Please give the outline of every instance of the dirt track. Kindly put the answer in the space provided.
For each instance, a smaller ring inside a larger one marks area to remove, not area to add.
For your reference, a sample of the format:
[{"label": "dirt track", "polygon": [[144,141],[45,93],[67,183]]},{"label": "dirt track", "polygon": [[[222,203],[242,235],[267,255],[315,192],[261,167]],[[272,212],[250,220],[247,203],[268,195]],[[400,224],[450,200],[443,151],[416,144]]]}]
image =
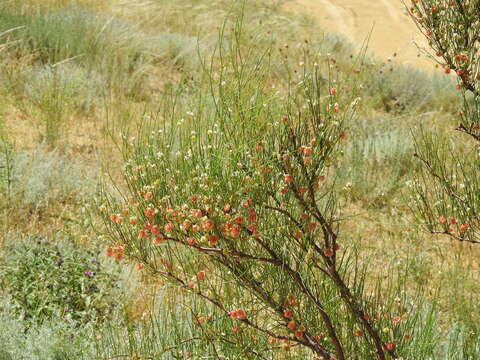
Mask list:
[{"label": "dirt track", "polygon": [[424,57],[418,57],[419,52],[411,40],[424,43],[423,38],[416,27],[406,13],[401,0],[294,0],[287,5],[291,10],[303,12],[317,17],[326,32],[338,32],[344,34],[356,44],[360,46],[372,31],[369,43],[369,49],[379,57],[385,59],[397,55],[397,62],[413,65],[425,69],[433,69],[433,63]]}]

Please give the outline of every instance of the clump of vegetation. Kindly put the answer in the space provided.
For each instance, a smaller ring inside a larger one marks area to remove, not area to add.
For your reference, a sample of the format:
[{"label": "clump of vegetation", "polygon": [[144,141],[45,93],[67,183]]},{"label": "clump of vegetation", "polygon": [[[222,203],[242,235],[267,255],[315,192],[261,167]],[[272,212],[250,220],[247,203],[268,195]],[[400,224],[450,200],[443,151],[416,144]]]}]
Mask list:
[{"label": "clump of vegetation", "polygon": [[59,317],[80,325],[89,322],[98,322],[107,319],[111,314],[118,301],[118,275],[111,271],[104,263],[104,258],[94,251],[75,247],[68,239],[58,241],[54,243],[41,238],[30,237],[25,239],[12,239],[6,243],[0,268],[2,280],[2,287],[12,299],[11,306],[17,315],[27,320],[38,322],[48,321]]},{"label": "clump of vegetation", "polygon": [[459,121],[456,130],[460,133],[446,137],[424,129],[416,138],[416,155],[423,165],[423,171],[415,182],[416,196],[414,204],[420,217],[430,232],[438,234],[444,234],[460,241],[480,243],[479,233],[480,227],[479,208],[480,178],[477,170],[480,159],[478,149],[480,138],[480,84],[478,43],[480,39],[480,23],[478,19],[478,2],[471,2],[418,0],[412,3],[410,13],[428,40],[434,52],[434,57],[442,67],[445,73],[456,72],[458,82],[457,87],[463,96],[463,102],[459,112]]},{"label": "clump of vegetation", "polygon": [[99,74],[94,71],[87,71],[81,67],[67,62],[54,66],[49,65],[33,67],[25,76],[27,79],[25,83],[25,94],[28,99],[38,106],[43,107],[48,98],[54,97],[56,92],[64,98],[59,101],[64,106],[73,108],[86,113],[93,111],[97,106],[101,105],[101,101],[106,87],[105,81]]},{"label": "clump of vegetation", "polygon": [[447,76],[436,74],[428,75],[415,68],[400,66],[391,62],[377,65],[367,73],[364,79],[366,88],[369,94],[373,99],[371,106],[377,107],[388,113],[394,113],[398,114],[425,111],[431,109],[432,105],[439,110],[454,112],[456,107],[459,103],[458,99],[455,95],[454,81]]},{"label": "clump of vegetation", "polygon": [[366,208],[385,208],[387,204],[395,202],[406,182],[411,171],[418,167],[412,156],[414,146],[409,133],[406,129],[392,127],[399,118],[382,114],[369,119],[364,118],[356,121],[351,127],[351,133],[355,135],[350,138],[344,150],[344,155],[338,170],[341,185],[345,194],[353,201],[361,201]]},{"label": "clump of vegetation", "polygon": [[[153,122],[133,143],[128,139],[124,143],[127,191],[122,196],[125,201],[106,195],[105,206],[110,212],[106,217],[111,246],[106,253],[120,261],[125,257],[155,277],[160,277],[190,294],[195,300],[209,304],[209,314],[192,310],[199,328],[215,350],[217,342],[233,355],[255,358],[258,354],[276,356],[278,351],[291,351],[292,356],[314,355],[319,359],[347,359],[351,357],[385,359],[406,356],[413,347],[417,356],[424,357],[432,352],[431,322],[425,322],[421,315],[423,309],[410,305],[408,296],[400,296],[401,284],[372,295],[365,294],[366,272],[358,253],[341,231],[343,209],[337,199],[335,166],[358,102],[356,88],[347,88],[345,79],[348,73],[332,68],[330,56],[318,56],[306,45],[303,49],[303,67],[296,73],[285,64],[286,72],[293,75],[286,79],[277,79],[273,87],[270,76],[271,52],[249,49],[248,59],[242,51],[250,33],[244,34],[241,20],[233,26],[234,31],[220,34],[217,62],[205,74],[210,86],[210,96],[201,91],[195,110],[188,119],[183,119],[183,112],[170,112],[160,127]],[[171,108],[178,101],[173,97]]]},{"label": "clump of vegetation", "polygon": [[0,303],[0,360],[15,360],[20,359],[31,360],[88,359],[93,357],[95,352],[93,344],[90,339],[91,329],[85,328],[73,328],[71,323],[67,320],[57,318],[49,320],[45,320],[41,323],[34,323],[28,322],[19,317],[16,312],[12,307],[11,299],[7,296],[2,296]]},{"label": "clump of vegetation", "polygon": [[[432,76],[396,63],[356,55],[355,47],[339,34],[323,34],[311,17],[289,14],[282,1],[174,0],[100,2],[89,0],[23,0],[0,4],[0,135],[0,222],[5,247],[0,243],[2,286],[0,290],[0,360],[9,359],[215,358],[236,359],[426,359],[471,360],[479,358],[477,271],[472,271],[476,250],[464,242],[475,240],[476,223],[469,224],[470,238],[456,231],[473,216],[461,201],[477,203],[474,148],[476,125],[469,127],[477,97],[455,90],[455,81],[449,75]],[[99,253],[92,226],[109,240],[107,254],[135,272],[135,297],[118,299],[113,262]],[[471,82],[477,73],[474,64],[464,67],[464,55],[454,56],[476,37],[476,28],[461,33],[447,30],[453,41],[445,73],[457,71]],[[450,2],[420,1],[414,3],[426,23],[439,25],[438,40],[445,43],[441,29],[449,23],[434,17],[442,11],[454,20],[461,7]],[[407,206],[408,183],[416,189],[419,198],[410,203],[429,231],[442,232],[447,224],[461,244],[425,239]],[[443,135],[464,100],[461,131],[470,130],[471,142],[460,143],[457,137]],[[89,212],[104,168],[112,171],[102,179],[106,190],[99,204],[100,214]],[[458,29],[476,26],[470,1]],[[421,120],[425,131],[411,138],[412,127]]]},{"label": "clump of vegetation", "polygon": [[43,147],[38,147],[33,153],[21,152],[16,152],[10,155],[10,159],[9,163],[4,165],[10,167],[9,178],[9,195],[18,203],[22,203],[33,208],[37,208],[46,207],[48,203],[55,202],[65,202],[80,201],[88,196],[95,190],[96,174],[85,165],[71,161],[65,155],[61,155],[58,151],[49,151]]},{"label": "clump of vegetation", "polygon": [[[432,234],[441,234],[464,243],[480,244],[479,206],[480,180],[478,173],[480,130],[480,84],[478,43],[480,39],[480,23],[478,18],[479,2],[417,0],[413,1],[409,10],[412,18],[427,38],[433,52],[430,56],[441,66],[446,74],[455,74],[457,79],[457,88],[461,93],[463,102],[459,106],[457,122],[454,134],[451,128],[449,134],[435,133],[424,127],[415,136],[416,156],[423,169],[414,180],[413,187],[413,196],[410,204],[425,229]],[[460,358],[478,358],[478,342],[480,329],[477,322],[459,314],[466,331],[461,335],[463,346],[459,353]],[[478,303],[473,305],[475,313],[478,309]]]},{"label": "clump of vegetation", "polygon": [[[82,220],[74,216],[78,212],[85,211],[80,208],[88,206],[88,201],[94,197],[99,180],[97,171],[77,160],[73,160],[56,150],[49,151],[45,146],[38,146],[32,151],[18,151],[8,142],[0,142],[0,209],[3,215],[0,219],[0,223],[5,227],[5,236],[11,231],[16,232],[39,233],[38,222],[50,220],[55,223],[70,224],[74,226],[83,225],[90,220],[86,215]],[[26,229],[33,226],[32,230]]]}]

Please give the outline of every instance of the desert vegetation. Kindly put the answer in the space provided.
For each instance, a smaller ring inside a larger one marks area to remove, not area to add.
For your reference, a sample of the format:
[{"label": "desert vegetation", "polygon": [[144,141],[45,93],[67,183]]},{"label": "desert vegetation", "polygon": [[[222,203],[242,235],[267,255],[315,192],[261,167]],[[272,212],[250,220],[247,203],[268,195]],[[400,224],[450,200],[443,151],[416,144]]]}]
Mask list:
[{"label": "desert vegetation", "polygon": [[0,360],[33,359],[351,359],[472,360],[480,358],[478,267],[478,148],[479,130],[478,5],[477,1],[417,0],[404,5],[431,47],[421,50],[438,65],[435,74],[367,55],[368,44],[353,44],[339,34],[330,34],[309,14],[291,12],[285,1],[173,0],[134,1],[30,0],[0,3],[0,227]]}]

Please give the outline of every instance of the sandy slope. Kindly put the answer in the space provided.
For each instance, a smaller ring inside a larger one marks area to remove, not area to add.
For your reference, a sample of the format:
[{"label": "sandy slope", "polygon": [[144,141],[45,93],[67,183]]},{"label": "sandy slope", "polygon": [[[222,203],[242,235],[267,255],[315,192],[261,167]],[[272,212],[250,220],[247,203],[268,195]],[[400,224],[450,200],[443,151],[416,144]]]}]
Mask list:
[{"label": "sandy slope", "polygon": [[418,57],[419,52],[411,40],[424,44],[422,36],[406,13],[401,0],[294,0],[288,3],[288,7],[294,11],[304,12],[317,17],[325,30],[329,32],[339,32],[345,35],[359,45],[366,39],[371,30],[372,34],[369,43],[369,49],[377,55],[385,59],[397,55],[397,61],[426,69],[433,69],[432,62],[423,57]]}]

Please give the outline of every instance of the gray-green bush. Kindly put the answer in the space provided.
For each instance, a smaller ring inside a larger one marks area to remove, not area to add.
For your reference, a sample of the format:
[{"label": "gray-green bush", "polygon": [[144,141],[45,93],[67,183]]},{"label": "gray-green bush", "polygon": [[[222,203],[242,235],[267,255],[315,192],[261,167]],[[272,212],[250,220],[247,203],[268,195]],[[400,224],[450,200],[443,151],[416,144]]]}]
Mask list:
[{"label": "gray-green bush", "polygon": [[368,206],[382,206],[392,200],[398,200],[400,190],[404,187],[409,175],[418,167],[413,157],[414,147],[408,124],[403,124],[404,119],[402,116],[374,115],[363,119],[352,125],[349,131],[349,141],[346,147],[339,171],[340,184],[351,199],[355,201],[362,201]]},{"label": "gray-green bush", "polygon": [[[41,146],[30,153],[7,150],[0,155],[0,165],[4,170],[4,177],[0,189],[4,189],[3,196],[7,195],[17,203],[34,209],[45,207],[52,202],[83,201],[95,191],[95,185],[98,179],[95,171],[79,162],[75,162],[56,151],[50,151]],[[8,145],[2,144],[8,150]]]}]

